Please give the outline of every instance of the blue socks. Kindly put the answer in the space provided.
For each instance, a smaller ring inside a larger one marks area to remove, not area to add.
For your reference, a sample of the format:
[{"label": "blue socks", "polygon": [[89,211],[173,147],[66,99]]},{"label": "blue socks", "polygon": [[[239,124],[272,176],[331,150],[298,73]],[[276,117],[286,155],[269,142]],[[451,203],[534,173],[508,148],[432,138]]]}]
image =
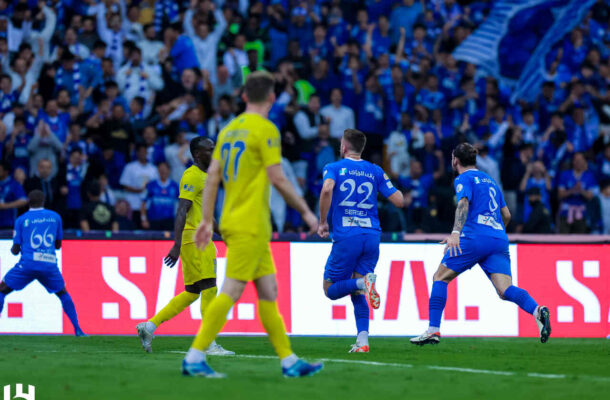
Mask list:
[{"label": "blue socks", "polygon": [[76,334],[83,333],[79,325],[76,311],[75,306],[71,297],[67,292],[66,292],[58,296],[61,302],[64,311],[70,320],[74,328]]},{"label": "blue socks", "polygon": [[0,313],[2,312],[4,304],[4,299],[6,295],[4,293],[0,293]]},{"label": "blue socks", "polygon": [[514,286],[509,286],[504,293],[504,298],[507,300],[517,304],[520,308],[529,313],[533,315],[537,307],[536,301],[531,297],[527,291],[518,287]]},{"label": "blue socks", "polygon": [[[352,293],[361,289],[358,285],[358,279],[349,279],[334,283],[328,288],[327,293],[327,297],[332,300],[336,300],[346,296]],[[368,313],[368,307],[367,310]]]},{"label": "blue socks", "polygon": [[447,298],[447,283],[442,281],[434,281],[431,294],[429,301],[429,327],[440,328],[441,317],[445,307]]},{"label": "blue socks", "polygon": [[365,295],[360,294],[358,295],[352,295],[351,298],[354,308],[354,313],[356,321],[357,331],[359,333],[364,331],[367,332],[369,331],[369,308],[366,299]]}]

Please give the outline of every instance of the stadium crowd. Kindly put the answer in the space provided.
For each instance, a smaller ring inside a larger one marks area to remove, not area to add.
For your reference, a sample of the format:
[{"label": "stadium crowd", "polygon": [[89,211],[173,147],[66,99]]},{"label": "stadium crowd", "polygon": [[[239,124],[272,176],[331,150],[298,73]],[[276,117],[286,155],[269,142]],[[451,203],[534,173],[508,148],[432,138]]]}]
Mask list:
[{"label": "stadium crowd", "polygon": [[[275,74],[277,100],[269,115],[282,134],[284,171],[314,207],[321,188],[323,166],[339,158],[339,141],[345,128],[356,128],[368,134],[365,158],[383,166],[409,203],[406,212],[384,203],[380,210],[384,232],[449,232],[455,209],[450,150],[465,140],[479,146],[478,167],[502,184],[508,206],[516,216],[508,231],[530,233],[610,233],[610,6],[608,0],[599,0],[578,27],[558,42],[546,61],[548,76],[537,97],[510,104],[511,89],[495,79],[484,76],[475,65],[456,61],[451,52],[487,17],[492,1],[421,0],[215,0],[80,0],[0,0],[0,229],[9,229],[26,204],[25,193],[36,188],[46,193],[48,207],[63,214],[66,228],[89,230],[172,229],[180,177],[191,162],[188,141],[197,135],[215,139],[219,131],[243,108],[239,89],[250,72],[265,69]],[[272,197],[273,220],[276,231],[301,230],[301,218],[274,193]]]}]

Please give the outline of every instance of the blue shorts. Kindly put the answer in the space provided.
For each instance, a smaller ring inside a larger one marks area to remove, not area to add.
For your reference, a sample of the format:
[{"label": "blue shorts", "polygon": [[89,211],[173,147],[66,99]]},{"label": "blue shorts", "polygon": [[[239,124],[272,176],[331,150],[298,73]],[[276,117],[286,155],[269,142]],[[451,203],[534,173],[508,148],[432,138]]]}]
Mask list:
[{"label": "blue shorts", "polygon": [[52,264],[43,263],[47,265],[37,264],[27,264],[19,263],[9,270],[3,279],[8,287],[16,291],[21,290],[31,283],[32,281],[37,280],[42,284],[49,293],[56,293],[65,288],[65,282],[57,266]]},{"label": "blue shorts", "polygon": [[361,234],[341,239],[333,243],[332,250],[325,267],[324,280],[332,282],[337,282],[343,280],[351,279],[354,272],[363,276],[374,271],[379,257],[379,252],[380,234]]},{"label": "blue shorts", "polygon": [[473,267],[478,263],[489,278],[489,274],[499,273],[511,276],[511,266],[508,241],[503,239],[477,236],[476,238],[464,237],[460,238],[460,247],[463,253],[450,257],[448,249],[440,263],[459,274]]}]

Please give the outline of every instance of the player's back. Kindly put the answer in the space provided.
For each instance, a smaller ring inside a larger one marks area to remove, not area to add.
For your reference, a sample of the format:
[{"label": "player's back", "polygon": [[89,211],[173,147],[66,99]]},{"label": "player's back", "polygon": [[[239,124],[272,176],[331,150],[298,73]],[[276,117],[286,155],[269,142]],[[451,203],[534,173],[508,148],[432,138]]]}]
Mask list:
[{"label": "player's back", "polygon": [[54,211],[43,209],[34,209],[27,212],[18,218],[15,224],[15,230],[14,243],[21,245],[21,262],[28,264],[42,263],[55,265],[57,262],[55,244],[56,240],[62,240],[63,237],[61,217]]},{"label": "player's back", "polygon": [[192,204],[187,214],[183,234],[183,244],[193,243],[193,235],[202,220],[202,193],[208,175],[196,165],[193,165],[184,172],[180,181],[180,198],[190,200]]},{"label": "player's back", "polygon": [[507,239],[505,228],[500,210],[506,205],[502,191],[494,180],[487,173],[475,169],[468,170],[458,176],[455,181],[455,188],[458,199],[465,197],[469,199],[469,206],[467,220],[462,231],[464,235],[470,237],[479,235],[487,237],[494,237]]},{"label": "player's back", "polygon": [[230,235],[235,233],[271,237],[271,223],[269,202],[270,198],[270,184],[266,170],[269,166],[281,163],[280,136],[276,126],[269,120],[255,113],[243,113],[235,118],[220,132],[213,156],[220,163],[223,184],[225,191],[223,208],[220,223],[220,229],[223,235]]},{"label": "player's back", "polygon": [[359,234],[376,233],[381,232],[377,207],[377,195],[380,191],[386,198],[393,193],[395,189],[381,168],[367,161],[347,158],[327,165],[324,172],[324,179],[333,179],[335,183],[331,207],[328,218],[332,237],[335,240]]}]

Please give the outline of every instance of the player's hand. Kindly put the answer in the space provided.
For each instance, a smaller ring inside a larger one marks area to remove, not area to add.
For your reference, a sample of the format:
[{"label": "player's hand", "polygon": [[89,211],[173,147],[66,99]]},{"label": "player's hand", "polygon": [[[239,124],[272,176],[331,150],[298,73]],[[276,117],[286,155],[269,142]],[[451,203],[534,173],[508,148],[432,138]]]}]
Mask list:
[{"label": "player's hand", "polygon": [[309,234],[313,234],[317,232],[318,228],[318,219],[310,210],[303,215],[303,219],[310,229]]},{"label": "player's hand", "polygon": [[175,245],[170,249],[169,254],[165,257],[164,261],[165,265],[171,268],[175,266],[179,257],[180,253],[180,248]]},{"label": "player's hand", "polygon": [[328,238],[329,236],[329,226],[327,222],[321,222],[319,224],[317,232],[320,237],[324,238]]},{"label": "player's hand", "polygon": [[213,233],[213,222],[202,221],[197,230],[194,237],[196,245],[202,251],[208,244],[211,241]]},{"label": "player's hand", "polygon": [[463,253],[460,246],[460,233],[456,232],[453,233],[447,238],[440,242],[440,244],[446,244],[444,251],[445,253],[448,249],[450,253],[450,257],[456,256]]}]

